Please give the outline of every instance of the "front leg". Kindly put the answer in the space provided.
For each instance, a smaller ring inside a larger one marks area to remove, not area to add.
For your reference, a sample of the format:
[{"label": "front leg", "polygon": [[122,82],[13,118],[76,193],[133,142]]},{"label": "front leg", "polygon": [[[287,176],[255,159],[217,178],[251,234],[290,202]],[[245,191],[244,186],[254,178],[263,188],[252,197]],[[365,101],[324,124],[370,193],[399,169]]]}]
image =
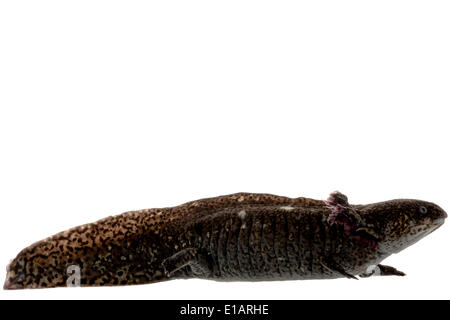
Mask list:
[{"label": "front leg", "polygon": [[403,276],[407,275],[405,273],[400,271],[393,267],[379,264],[380,265],[372,265],[367,268],[366,272],[358,276],[364,278],[372,276]]},{"label": "front leg", "polygon": [[323,259],[322,258],[321,265],[327,269],[332,272],[335,272],[345,277],[350,279],[359,280],[358,278],[345,271],[345,269],[337,263],[331,258],[327,258],[329,259]]}]

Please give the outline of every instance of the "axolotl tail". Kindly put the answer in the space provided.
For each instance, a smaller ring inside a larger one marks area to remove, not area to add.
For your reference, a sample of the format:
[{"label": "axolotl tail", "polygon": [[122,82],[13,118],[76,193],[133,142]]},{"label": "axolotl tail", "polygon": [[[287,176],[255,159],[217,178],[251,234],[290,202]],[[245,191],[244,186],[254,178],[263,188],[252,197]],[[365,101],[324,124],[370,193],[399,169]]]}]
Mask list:
[{"label": "axolotl tail", "polygon": [[[159,260],[154,249],[160,246],[158,235],[151,229],[152,221],[159,223],[156,214],[150,210],[141,212],[135,211],[104,219],[97,222],[70,229],[38,242],[21,251],[13,261],[7,266],[7,277],[3,289],[47,288],[73,286],[97,286],[143,284],[166,280]],[[145,224],[143,219],[149,220]]]}]

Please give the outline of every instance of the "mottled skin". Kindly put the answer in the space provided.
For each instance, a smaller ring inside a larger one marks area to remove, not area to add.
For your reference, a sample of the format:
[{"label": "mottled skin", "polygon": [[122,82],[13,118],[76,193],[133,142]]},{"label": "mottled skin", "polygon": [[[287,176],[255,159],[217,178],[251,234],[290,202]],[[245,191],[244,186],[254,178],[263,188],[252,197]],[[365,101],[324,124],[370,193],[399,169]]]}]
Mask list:
[{"label": "mottled skin", "polygon": [[20,252],[8,267],[4,289],[64,287],[68,279],[67,268],[74,265],[79,267],[81,272],[81,286],[98,286],[143,284],[172,279],[195,277],[223,281],[248,281],[271,280],[353,278],[358,275],[364,278],[373,274],[390,275],[405,275],[391,267],[379,265],[382,260],[412,244],[442,225],[447,215],[441,208],[432,203],[416,200],[394,200],[366,205],[350,205],[343,194],[334,191],[326,201],[303,198],[290,198],[266,194],[240,193],[195,201],[171,208],[152,209],[129,212],[68,230],[36,243]]}]

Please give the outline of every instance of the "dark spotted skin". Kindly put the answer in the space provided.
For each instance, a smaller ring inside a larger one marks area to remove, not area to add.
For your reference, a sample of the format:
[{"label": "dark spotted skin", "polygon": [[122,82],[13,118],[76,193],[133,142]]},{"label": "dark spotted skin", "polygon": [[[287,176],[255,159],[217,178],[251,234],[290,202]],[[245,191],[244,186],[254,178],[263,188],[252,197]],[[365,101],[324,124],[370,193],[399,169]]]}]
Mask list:
[{"label": "dark spotted skin", "polygon": [[[186,225],[178,227],[183,231],[181,236],[183,247],[193,247],[198,249],[198,253],[206,257],[210,264],[210,273],[195,275],[199,277],[218,280],[272,280],[295,279],[336,278],[342,276],[325,268],[321,263],[321,258],[339,255],[344,255],[351,258],[344,262],[353,267],[357,266],[364,262],[357,256],[347,254],[355,250],[366,258],[370,256],[376,257],[376,253],[373,249],[362,245],[357,241],[347,241],[344,232],[339,228],[334,228],[323,220],[328,209],[324,206],[311,207],[307,209],[300,207],[287,210],[274,205],[243,205],[224,209],[212,215],[208,215],[196,220],[186,222]],[[236,213],[245,211],[245,218],[240,218]],[[190,275],[189,268],[179,271]]]},{"label": "dark spotted skin", "polygon": [[[290,198],[266,194],[237,193],[230,195],[194,201],[173,208],[152,209],[129,212],[68,230],[36,243],[20,252],[8,267],[5,289],[63,287],[67,285],[67,268],[74,265],[80,268],[81,286],[101,286],[143,284],[173,279],[193,277],[223,281],[249,281],[272,280],[352,278],[356,275],[367,276],[366,269],[371,265],[376,265],[396,250],[400,250],[408,243],[403,237],[419,230],[423,220],[434,226],[446,217],[445,212],[436,205],[416,200],[393,200],[389,202],[363,206],[349,205],[345,196],[334,192],[327,201],[304,198]],[[425,204],[428,213],[414,216]],[[386,273],[394,274],[390,267],[385,267]]]}]

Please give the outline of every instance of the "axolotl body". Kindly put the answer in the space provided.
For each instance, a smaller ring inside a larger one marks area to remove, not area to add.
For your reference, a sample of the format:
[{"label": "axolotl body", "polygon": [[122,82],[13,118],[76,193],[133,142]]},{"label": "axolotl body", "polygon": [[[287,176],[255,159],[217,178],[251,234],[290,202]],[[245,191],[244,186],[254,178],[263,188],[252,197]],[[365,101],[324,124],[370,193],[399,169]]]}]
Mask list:
[{"label": "axolotl body", "polygon": [[393,267],[381,265],[382,261],[392,254],[397,253],[439,228],[447,216],[444,210],[435,204],[421,200],[399,199],[365,205],[351,205],[343,193],[333,192],[326,201],[304,198],[291,198],[267,194],[240,193],[193,201],[175,207],[150,209],[128,212],[65,231],[38,242],[21,251],[8,267],[4,289],[11,289],[64,287],[73,284],[73,272],[77,272],[79,286],[106,286],[143,284],[174,279],[198,278],[222,281],[251,281],[348,278],[366,277],[374,275],[405,275]]}]

